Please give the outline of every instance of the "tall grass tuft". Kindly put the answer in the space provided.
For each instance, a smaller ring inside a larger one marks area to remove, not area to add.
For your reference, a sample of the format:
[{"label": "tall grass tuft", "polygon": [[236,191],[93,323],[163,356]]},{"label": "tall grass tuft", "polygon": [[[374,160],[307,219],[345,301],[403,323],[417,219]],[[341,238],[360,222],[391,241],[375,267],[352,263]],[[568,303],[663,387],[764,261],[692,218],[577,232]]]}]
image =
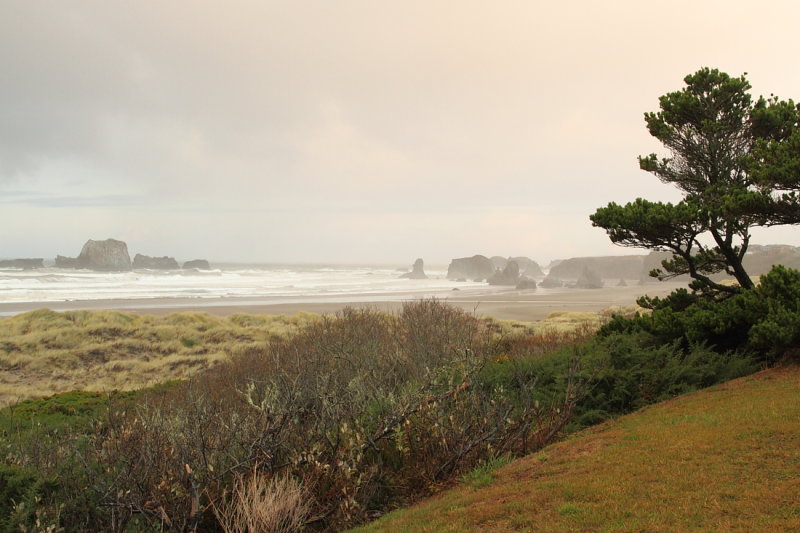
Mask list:
[{"label": "tall grass tuft", "polygon": [[282,533],[296,533],[302,530],[309,516],[311,509],[307,493],[300,484],[288,477],[268,477],[254,468],[251,472],[237,475],[232,488],[213,509],[219,524],[225,533],[248,533],[259,532]]}]

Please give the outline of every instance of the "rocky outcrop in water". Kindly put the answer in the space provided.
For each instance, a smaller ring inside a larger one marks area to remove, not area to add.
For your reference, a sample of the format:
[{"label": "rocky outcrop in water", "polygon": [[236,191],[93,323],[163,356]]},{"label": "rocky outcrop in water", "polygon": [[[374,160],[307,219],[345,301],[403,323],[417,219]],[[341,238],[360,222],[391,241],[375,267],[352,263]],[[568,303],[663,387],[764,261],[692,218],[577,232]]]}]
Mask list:
[{"label": "rocky outcrop in water", "polygon": [[487,280],[490,285],[511,286],[516,286],[520,279],[520,270],[518,264],[514,261],[508,261],[505,268],[502,271],[498,270]]},{"label": "rocky outcrop in water", "polygon": [[493,256],[489,258],[495,270],[499,269],[501,270],[505,268],[508,262],[507,258],[500,256]]},{"label": "rocky outcrop in water", "polygon": [[624,256],[582,257],[566,259],[551,267],[549,274],[559,279],[566,280],[576,280],[582,275],[584,269],[588,268],[602,278],[622,278],[635,280],[640,278],[645,256],[641,255],[630,255]]},{"label": "rocky outcrop in water", "polygon": [[27,270],[42,268],[44,267],[43,260],[42,258],[21,258],[23,259],[0,260],[0,268],[11,268]]},{"label": "rocky outcrop in water", "polygon": [[520,271],[522,276],[535,277],[543,277],[544,273],[537,262],[527,257],[513,257],[508,260],[516,262],[519,266]]},{"label": "rocky outcrop in water", "polygon": [[186,269],[210,270],[212,270],[208,261],[203,259],[197,259],[195,260],[186,261],[181,268]]},{"label": "rocky outcrop in water", "polygon": [[400,278],[409,279],[427,279],[428,277],[424,271],[424,264],[423,259],[419,258],[413,263],[412,271],[401,275]]},{"label": "rocky outcrop in water", "polygon": [[588,267],[584,267],[582,272],[575,285],[576,288],[591,289],[598,289],[603,287],[603,282],[599,274]]},{"label": "rocky outcrop in water", "polygon": [[101,241],[97,241],[89,239],[83,247],[80,254],[77,259],[77,267],[101,271],[126,271],[131,270],[131,261],[128,252],[127,246],[125,242],[113,239],[108,239]]},{"label": "rocky outcrop in water", "polygon": [[550,275],[548,275],[539,285],[539,287],[546,288],[555,288],[562,287],[564,284],[562,280]]},{"label": "rocky outcrop in water", "polygon": [[527,277],[521,277],[516,286],[516,290],[533,290],[537,288],[537,283],[534,279]]},{"label": "rocky outcrop in water", "polygon": [[512,261],[516,262],[519,268],[521,275],[532,277],[543,277],[544,273],[541,269],[540,265],[531,259],[527,257],[522,256],[505,258],[500,256],[492,256],[490,259],[495,269],[503,270],[511,260]]},{"label": "rocky outcrop in water", "polygon": [[492,276],[495,272],[494,266],[489,258],[481,255],[477,255],[470,257],[453,259],[448,268],[447,278],[453,280],[463,279],[484,280]]},{"label": "rocky outcrop in water", "polygon": [[78,268],[77,258],[61,256],[62,255],[57,255],[55,259],[55,268]]},{"label": "rocky outcrop in water", "polygon": [[179,269],[180,267],[176,260],[174,258],[165,256],[163,257],[152,257],[140,254],[136,254],[133,260],[133,264],[132,265],[134,269],[155,269],[166,270]]}]

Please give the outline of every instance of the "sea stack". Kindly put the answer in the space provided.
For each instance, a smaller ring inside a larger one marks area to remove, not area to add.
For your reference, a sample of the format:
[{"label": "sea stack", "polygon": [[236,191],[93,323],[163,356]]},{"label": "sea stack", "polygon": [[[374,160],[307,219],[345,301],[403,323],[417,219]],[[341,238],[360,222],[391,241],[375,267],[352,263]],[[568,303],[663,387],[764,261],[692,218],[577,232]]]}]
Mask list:
[{"label": "sea stack", "polygon": [[539,284],[539,287],[546,288],[554,288],[561,287],[564,285],[563,281],[553,276],[549,275]]},{"label": "sea stack", "polygon": [[491,285],[516,286],[520,279],[520,270],[516,261],[510,260],[502,271],[498,269],[487,281]]},{"label": "sea stack", "polygon": [[44,266],[42,258],[20,258],[22,259],[0,260],[0,268],[11,268],[27,270],[43,268]]},{"label": "sea stack", "polygon": [[593,270],[586,265],[576,283],[576,288],[589,289],[598,289],[603,287],[603,282],[600,276]]},{"label": "sea stack", "polygon": [[140,254],[136,254],[133,260],[133,269],[157,269],[164,270],[179,269],[180,267],[176,260],[174,258],[165,256],[163,257],[152,257]]},{"label": "sea stack", "polygon": [[77,259],[77,267],[101,271],[127,271],[131,270],[131,262],[126,243],[115,239],[108,239],[101,241],[96,241],[89,239],[83,247],[80,254]]},{"label": "sea stack", "polygon": [[77,258],[57,255],[55,259],[55,268],[66,268],[73,269],[78,268],[78,263]]},{"label": "sea stack", "polygon": [[211,270],[210,264],[207,260],[203,259],[196,259],[194,260],[186,261],[181,268],[186,269]]},{"label": "sea stack", "polygon": [[522,276],[518,282],[516,286],[516,290],[535,290],[537,287],[537,282],[533,279],[526,276]]},{"label": "sea stack", "polygon": [[412,271],[401,275],[400,278],[409,279],[427,279],[428,277],[424,272],[424,264],[423,259],[419,258],[413,263]]},{"label": "sea stack", "polygon": [[478,281],[482,281],[492,276],[495,272],[494,265],[490,259],[481,255],[476,255],[472,257],[458,258],[452,260],[448,268],[447,278],[452,280],[465,279],[472,279]]}]

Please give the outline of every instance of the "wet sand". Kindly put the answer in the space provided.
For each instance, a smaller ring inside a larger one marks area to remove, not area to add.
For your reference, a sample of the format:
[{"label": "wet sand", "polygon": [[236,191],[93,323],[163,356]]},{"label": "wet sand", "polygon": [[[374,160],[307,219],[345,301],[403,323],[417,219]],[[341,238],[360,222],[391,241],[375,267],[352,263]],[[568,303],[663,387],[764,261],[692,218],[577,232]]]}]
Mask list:
[{"label": "wet sand", "polygon": [[[46,308],[58,311],[80,309],[98,310],[103,309],[143,314],[162,315],[179,312],[199,312],[222,316],[238,313],[263,314],[291,314],[299,312],[334,313],[346,307],[370,307],[385,311],[399,310],[404,303],[422,297],[417,293],[392,293],[342,296],[284,299],[246,298],[181,299],[177,298],[129,300],[89,300],[62,302],[0,303],[0,316],[7,316],[37,309]],[[631,285],[627,287],[607,287],[600,289],[559,289],[523,291],[493,288],[475,291],[450,291],[426,295],[440,299],[479,316],[525,321],[541,320],[553,312],[598,312],[609,307],[633,305],[640,295],[663,296],[686,283],[663,282],[644,285]]]}]

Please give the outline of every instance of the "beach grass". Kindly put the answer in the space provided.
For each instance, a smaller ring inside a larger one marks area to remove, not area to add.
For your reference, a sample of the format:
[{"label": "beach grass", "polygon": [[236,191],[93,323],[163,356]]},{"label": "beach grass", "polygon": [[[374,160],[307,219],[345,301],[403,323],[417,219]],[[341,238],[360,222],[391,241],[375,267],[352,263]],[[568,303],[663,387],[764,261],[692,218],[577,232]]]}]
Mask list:
[{"label": "beach grass", "polygon": [[[103,392],[136,390],[174,379],[183,379],[235,356],[264,353],[270,340],[287,337],[303,326],[319,319],[320,315],[302,312],[289,315],[237,314],[222,316],[191,312],[176,313],[164,316],[142,315],[104,310],[55,311],[40,309],[0,320],[0,407],[26,400],[74,390]],[[601,313],[561,312],[552,314],[540,322],[501,321],[490,318],[498,335],[513,337],[517,335],[533,338],[545,348],[549,346],[548,340],[559,344],[579,330],[591,335],[606,319]]]},{"label": "beach grass", "polygon": [[766,371],[658,404],[590,429],[492,472],[493,481],[476,486],[468,480],[409,509],[396,511],[371,524],[352,531],[360,533],[378,532],[559,531],[642,531],[665,532],[688,531],[800,531],[800,417],[800,366],[791,366]]},{"label": "beach grass", "polygon": [[107,392],[115,390],[134,390],[175,379],[182,379],[238,354],[257,353],[265,350],[269,340],[288,336],[302,326],[318,319],[318,315],[299,313],[291,315],[256,315],[234,314],[223,318],[201,313],[181,313],[158,317],[107,311],[74,311],[56,312],[43,309],[0,320],[0,406],[65,391],[78,390]]}]

